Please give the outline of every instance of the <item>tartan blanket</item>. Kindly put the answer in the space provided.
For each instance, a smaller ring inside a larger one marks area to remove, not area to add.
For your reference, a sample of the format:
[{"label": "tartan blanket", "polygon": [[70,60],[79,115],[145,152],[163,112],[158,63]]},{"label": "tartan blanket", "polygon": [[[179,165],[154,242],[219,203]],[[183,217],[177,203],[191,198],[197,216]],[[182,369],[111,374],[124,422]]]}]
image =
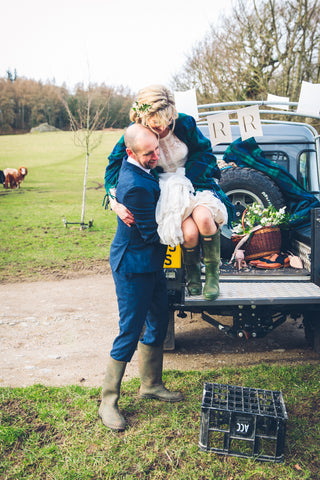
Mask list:
[{"label": "tartan blanket", "polygon": [[240,167],[246,167],[253,168],[264,173],[271,178],[281,191],[285,200],[287,207],[287,212],[291,215],[289,226],[294,229],[304,227],[310,225],[310,212],[312,208],[320,207],[320,203],[315,196],[303,188],[291,174],[286,169],[267,159],[253,137],[242,142],[241,138],[234,141],[226,150],[223,158],[226,163],[234,162]]}]

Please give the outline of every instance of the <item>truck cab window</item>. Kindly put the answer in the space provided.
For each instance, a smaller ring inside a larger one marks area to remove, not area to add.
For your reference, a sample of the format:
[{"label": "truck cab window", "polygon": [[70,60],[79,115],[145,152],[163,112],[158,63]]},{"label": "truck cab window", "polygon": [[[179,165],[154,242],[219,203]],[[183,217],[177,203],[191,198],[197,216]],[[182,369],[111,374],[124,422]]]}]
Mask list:
[{"label": "truck cab window", "polygon": [[271,152],[265,151],[264,154],[267,159],[276,163],[280,166],[284,168],[288,171],[289,169],[289,158],[287,154],[283,152],[279,151],[275,151]]},{"label": "truck cab window", "polygon": [[319,184],[318,178],[318,174],[316,160],[316,152],[312,150],[310,151],[305,151],[300,154],[298,162],[298,166],[297,179],[300,184],[307,190],[314,193],[319,193],[317,186]]}]

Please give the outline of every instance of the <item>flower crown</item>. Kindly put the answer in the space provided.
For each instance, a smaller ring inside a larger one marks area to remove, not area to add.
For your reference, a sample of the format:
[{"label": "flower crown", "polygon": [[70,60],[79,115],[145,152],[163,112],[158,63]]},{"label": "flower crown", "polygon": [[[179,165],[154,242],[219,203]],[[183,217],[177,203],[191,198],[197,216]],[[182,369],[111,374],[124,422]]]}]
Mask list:
[{"label": "flower crown", "polygon": [[139,118],[147,114],[150,108],[151,108],[151,104],[147,104],[147,103],[140,104],[136,101],[134,104],[134,107],[133,105],[132,110],[136,112],[136,113]]}]

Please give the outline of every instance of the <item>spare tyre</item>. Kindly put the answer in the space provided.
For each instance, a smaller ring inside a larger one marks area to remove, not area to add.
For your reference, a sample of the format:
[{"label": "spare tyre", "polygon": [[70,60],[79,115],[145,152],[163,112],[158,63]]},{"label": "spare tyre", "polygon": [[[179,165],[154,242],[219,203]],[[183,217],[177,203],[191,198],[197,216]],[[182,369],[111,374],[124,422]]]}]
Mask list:
[{"label": "spare tyre", "polygon": [[279,209],[285,205],[285,202],[282,194],[278,186],[266,175],[256,170],[248,168],[233,167],[222,170],[219,184],[222,189],[230,199],[235,207],[236,211],[236,217],[240,220],[245,209],[254,202],[256,202],[266,207],[271,204],[277,209]]},{"label": "spare tyre", "polygon": [[[236,216],[235,221],[241,221],[242,215],[245,209],[254,202],[262,205],[266,207],[272,204],[277,210],[286,205],[283,196],[278,186],[265,174],[256,170],[248,168],[231,167],[221,170],[221,178],[219,184],[222,189],[227,195],[235,207],[235,212]],[[231,231],[223,226],[221,238],[221,256],[228,259],[232,254],[234,247],[230,239],[231,235]]]}]

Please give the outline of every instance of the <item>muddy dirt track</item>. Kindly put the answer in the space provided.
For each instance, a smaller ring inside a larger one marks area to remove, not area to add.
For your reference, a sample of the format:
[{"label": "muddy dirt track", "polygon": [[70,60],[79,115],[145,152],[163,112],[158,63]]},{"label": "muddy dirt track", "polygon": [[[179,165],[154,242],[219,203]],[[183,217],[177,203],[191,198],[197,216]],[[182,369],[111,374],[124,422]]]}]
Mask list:
[{"label": "muddy dirt track", "polygon": [[[116,298],[111,274],[97,274],[68,279],[54,279],[42,281],[0,285],[1,308],[0,319],[1,352],[0,359],[0,386],[26,386],[38,383],[55,386],[75,384],[87,386],[101,386],[107,357],[118,328],[118,318]],[[189,314],[186,319],[176,318],[176,351],[165,353],[164,369],[193,370],[211,369],[222,366],[240,366],[261,363],[317,363],[319,358],[306,343],[301,321],[288,321],[263,339],[246,340],[230,338],[202,320],[200,316],[193,316]],[[136,353],[124,374],[127,379],[138,375]]]}]

